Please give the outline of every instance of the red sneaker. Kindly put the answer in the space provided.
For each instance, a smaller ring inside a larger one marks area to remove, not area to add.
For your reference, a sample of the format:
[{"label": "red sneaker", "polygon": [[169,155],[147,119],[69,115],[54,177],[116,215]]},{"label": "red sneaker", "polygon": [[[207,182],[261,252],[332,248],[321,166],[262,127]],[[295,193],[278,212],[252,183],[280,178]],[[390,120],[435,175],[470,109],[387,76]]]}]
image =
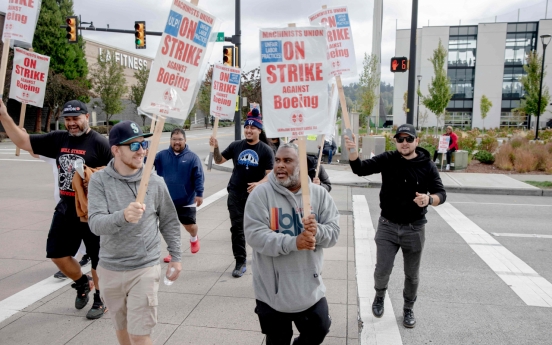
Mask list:
[{"label": "red sneaker", "polygon": [[169,263],[170,262],[172,258],[170,254],[166,256],[163,260],[165,263]]},{"label": "red sneaker", "polygon": [[198,241],[192,242],[190,240],[191,252],[193,254],[197,253],[200,249],[200,247],[199,236],[197,240]]}]

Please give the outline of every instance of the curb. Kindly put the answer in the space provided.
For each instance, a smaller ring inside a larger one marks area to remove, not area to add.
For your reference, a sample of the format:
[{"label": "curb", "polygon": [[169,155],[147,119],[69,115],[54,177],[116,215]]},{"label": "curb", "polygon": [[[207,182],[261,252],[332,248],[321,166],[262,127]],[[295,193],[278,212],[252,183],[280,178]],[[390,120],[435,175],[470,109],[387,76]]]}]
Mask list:
[{"label": "curb", "polygon": [[[234,169],[223,165],[218,165],[213,161],[212,169],[231,173],[233,170]],[[208,166],[208,162],[209,156],[206,156],[203,162],[206,168]]]}]

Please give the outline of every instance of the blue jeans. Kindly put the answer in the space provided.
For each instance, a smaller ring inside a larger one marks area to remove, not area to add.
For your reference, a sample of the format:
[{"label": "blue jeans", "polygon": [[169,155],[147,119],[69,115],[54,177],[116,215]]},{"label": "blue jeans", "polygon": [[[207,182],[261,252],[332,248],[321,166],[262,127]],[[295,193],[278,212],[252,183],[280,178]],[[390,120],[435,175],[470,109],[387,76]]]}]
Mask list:
[{"label": "blue jeans", "polygon": [[387,289],[389,280],[393,267],[396,254],[400,248],[403,252],[405,279],[403,292],[404,304],[404,308],[412,308],[417,297],[417,291],[419,283],[419,270],[423,248],[425,241],[425,224],[416,225],[412,224],[395,224],[380,216],[375,239],[377,250],[377,259],[374,276],[376,295],[383,298]]},{"label": "blue jeans", "polygon": [[324,154],[328,155],[328,163],[331,163],[334,152],[333,150],[324,149],[323,151],[323,155]]}]

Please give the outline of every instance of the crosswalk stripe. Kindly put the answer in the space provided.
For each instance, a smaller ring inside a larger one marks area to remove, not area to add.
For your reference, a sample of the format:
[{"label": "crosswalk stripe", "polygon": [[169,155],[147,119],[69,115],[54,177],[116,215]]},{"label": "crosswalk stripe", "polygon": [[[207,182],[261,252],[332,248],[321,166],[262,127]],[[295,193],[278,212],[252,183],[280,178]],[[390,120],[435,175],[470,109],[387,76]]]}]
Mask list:
[{"label": "crosswalk stripe", "polygon": [[494,239],[491,235],[486,232],[449,203],[446,203],[435,208],[436,212],[459,234],[474,251],[528,306],[552,307],[552,284],[542,277],[527,264]]},{"label": "crosswalk stripe", "polygon": [[376,258],[375,230],[373,226],[367,201],[364,195],[353,195],[353,206],[355,249],[355,263],[359,305],[359,318],[361,322],[360,328],[359,345],[372,344],[401,345],[403,344],[389,294],[385,300],[385,312],[382,318],[375,318],[372,313],[371,308],[372,302],[375,296],[373,272],[374,273]]},{"label": "crosswalk stripe", "polygon": [[530,234],[526,234],[506,233],[496,233],[492,232],[491,234],[496,237],[511,237],[530,238],[543,238],[552,239],[552,235],[548,235]]}]

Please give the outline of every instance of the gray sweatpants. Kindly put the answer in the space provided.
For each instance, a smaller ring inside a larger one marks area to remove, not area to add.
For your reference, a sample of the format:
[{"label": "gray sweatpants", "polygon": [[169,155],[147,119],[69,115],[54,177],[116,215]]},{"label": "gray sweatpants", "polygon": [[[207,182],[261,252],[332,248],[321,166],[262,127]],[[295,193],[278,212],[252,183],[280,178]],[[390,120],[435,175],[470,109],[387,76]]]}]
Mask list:
[{"label": "gray sweatpants", "polygon": [[425,241],[425,224],[418,225],[408,224],[395,224],[380,216],[375,239],[377,250],[377,260],[374,275],[376,295],[380,297],[384,296],[387,289],[389,280],[393,267],[396,254],[401,247],[403,253],[405,278],[403,294],[404,302],[404,308],[412,308],[416,300],[419,281],[419,270],[423,248]]}]

